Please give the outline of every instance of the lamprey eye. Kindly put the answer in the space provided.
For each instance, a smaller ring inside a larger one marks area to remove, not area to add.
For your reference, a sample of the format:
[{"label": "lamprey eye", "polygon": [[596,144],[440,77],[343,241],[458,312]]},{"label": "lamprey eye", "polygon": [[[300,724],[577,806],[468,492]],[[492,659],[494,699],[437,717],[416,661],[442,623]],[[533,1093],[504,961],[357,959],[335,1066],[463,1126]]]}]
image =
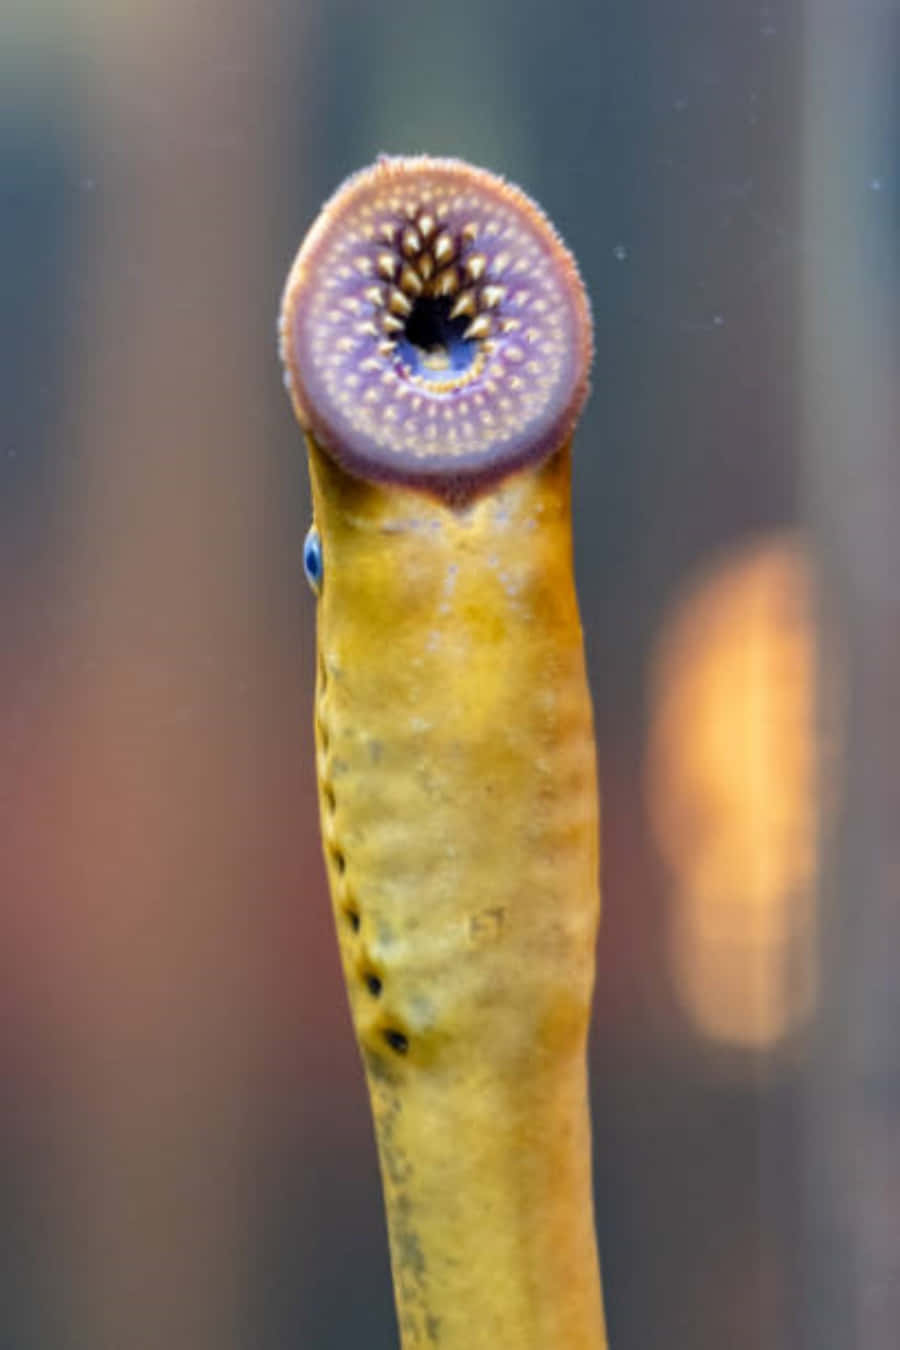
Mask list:
[{"label": "lamprey eye", "polygon": [[299,251],[286,285],[280,322],[281,353],[294,406],[302,425],[324,450],[351,472],[365,478],[410,483],[444,494],[481,488],[521,465],[546,458],[570,437],[585,397],[591,352],[591,327],[587,300],[573,259],[544,214],[524,193],[494,175],[455,160],[424,157],[382,159],[346,182],[326,206]]},{"label": "lamprey eye", "polygon": [[305,574],[311,588],[316,595],[320,595],[323,575],[323,562],[321,542],[317,527],[312,525],[306,535],[303,547],[303,563]]}]

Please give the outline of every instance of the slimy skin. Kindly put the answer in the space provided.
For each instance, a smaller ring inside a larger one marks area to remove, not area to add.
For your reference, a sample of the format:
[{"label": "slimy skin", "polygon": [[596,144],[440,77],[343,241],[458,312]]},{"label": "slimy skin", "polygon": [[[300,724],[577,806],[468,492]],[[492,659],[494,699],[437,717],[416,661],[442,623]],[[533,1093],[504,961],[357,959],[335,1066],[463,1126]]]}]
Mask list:
[{"label": "slimy skin", "polygon": [[[544,330],[520,306],[521,327],[545,331],[569,353],[536,399],[501,408],[504,362],[500,331],[492,352],[445,351],[455,343],[484,343],[484,330],[466,338],[444,327],[431,347],[407,341],[381,359],[421,402],[412,427],[460,424],[460,438],[413,443],[351,428],[350,442],[333,440],[345,414],[297,358],[315,338],[301,329],[320,312],[306,289],[324,280],[302,249],[285,294],[281,338],[296,407],[307,433],[316,534],[309,569],[318,589],[317,760],[323,840],[344,972],[370,1090],[383,1183],[403,1350],[602,1350],[606,1341],[593,1221],[586,1055],[598,912],[598,813],[593,728],[572,570],[569,439],[585,389],[590,346],[586,303],[573,265],[546,220],[517,192],[518,229],[543,249],[564,311]],[[450,236],[460,268],[467,258],[452,216],[455,183],[469,181],[484,209],[462,208],[491,286],[490,260],[505,240],[483,233],[495,203],[511,200],[506,184],[453,161],[383,161],[342,190],[376,202],[375,228],[393,219],[390,192],[402,199],[394,239],[429,213]],[[496,418],[482,425],[482,450],[464,441],[458,404],[480,392]],[[325,233],[344,229],[339,192]],[[446,357],[451,369],[436,391],[433,372]],[[455,385],[456,374],[478,364],[477,374]],[[321,224],[309,237],[321,249]]]}]

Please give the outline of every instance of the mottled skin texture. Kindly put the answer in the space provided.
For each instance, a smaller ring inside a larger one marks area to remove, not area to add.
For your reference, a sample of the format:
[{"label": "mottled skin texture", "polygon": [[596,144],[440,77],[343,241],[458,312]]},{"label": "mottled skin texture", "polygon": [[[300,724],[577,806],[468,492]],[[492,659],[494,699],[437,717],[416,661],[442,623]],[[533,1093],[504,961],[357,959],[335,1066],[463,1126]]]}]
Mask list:
[{"label": "mottled skin texture", "polygon": [[347,986],[371,1093],[384,1187],[403,1350],[602,1350],[606,1343],[593,1227],[586,1050],[598,905],[597,808],[593,733],[571,563],[569,442],[586,393],[591,351],[590,313],[574,260],[539,207],[504,180],[455,159],[384,158],[341,185],[308,232],[288,277],[278,330],[287,386],[309,446],[316,529],[307,558],[324,567],[318,610],[317,752],[323,837]]},{"label": "mottled skin texture", "polygon": [[461,507],[416,488],[353,478],[308,437],[315,521],[321,536],[324,576],[318,607],[317,755],[323,837],[344,970],[371,1094],[383,1179],[403,1350],[601,1350],[606,1342],[593,1222],[585,1058],[598,912],[597,797],[592,720],[571,564],[569,447],[511,474]]}]

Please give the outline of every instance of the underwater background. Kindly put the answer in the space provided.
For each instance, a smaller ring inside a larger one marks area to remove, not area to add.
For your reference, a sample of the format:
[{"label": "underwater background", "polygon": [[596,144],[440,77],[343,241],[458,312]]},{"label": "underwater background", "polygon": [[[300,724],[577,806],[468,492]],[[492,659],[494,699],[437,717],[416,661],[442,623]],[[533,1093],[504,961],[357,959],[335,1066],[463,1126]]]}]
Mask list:
[{"label": "underwater background", "polygon": [[387,1247],[368,1104],[349,1021],[319,847],[313,755],[314,604],[300,567],[309,508],[305,461],[275,355],[275,316],[286,271],[307,225],[341,178],[383,152],[457,154],[514,179],[543,205],[577,257],[593,303],[596,348],[592,395],[574,444],[576,567],[594,699],[603,809],[603,917],[591,1055],[597,1218],[612,1350],[894,1350],[900,1318],[900,531],[897,105],[900,5],[884,0],[557,0],[420,5],[354,0],[15,1],[0,20],[0,940],[0,1345],[5,1350],[269,1350],[396,1346]]}]

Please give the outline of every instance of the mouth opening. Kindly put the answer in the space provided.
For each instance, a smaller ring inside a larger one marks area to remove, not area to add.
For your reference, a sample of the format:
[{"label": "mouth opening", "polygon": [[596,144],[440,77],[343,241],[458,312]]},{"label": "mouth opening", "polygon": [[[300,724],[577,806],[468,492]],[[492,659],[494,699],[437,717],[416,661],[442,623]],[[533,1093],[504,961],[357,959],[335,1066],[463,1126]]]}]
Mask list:
[{"label": "mouth opening", "polygon": [[412,374],[426,380],[442,381],[467,372],[475,360],[478,349],[478,339],[465,339],[464,334],[470,322],[466,316],[451,317],[451,298],[420,296],[415,301],[397,343],[398,355]]}]

